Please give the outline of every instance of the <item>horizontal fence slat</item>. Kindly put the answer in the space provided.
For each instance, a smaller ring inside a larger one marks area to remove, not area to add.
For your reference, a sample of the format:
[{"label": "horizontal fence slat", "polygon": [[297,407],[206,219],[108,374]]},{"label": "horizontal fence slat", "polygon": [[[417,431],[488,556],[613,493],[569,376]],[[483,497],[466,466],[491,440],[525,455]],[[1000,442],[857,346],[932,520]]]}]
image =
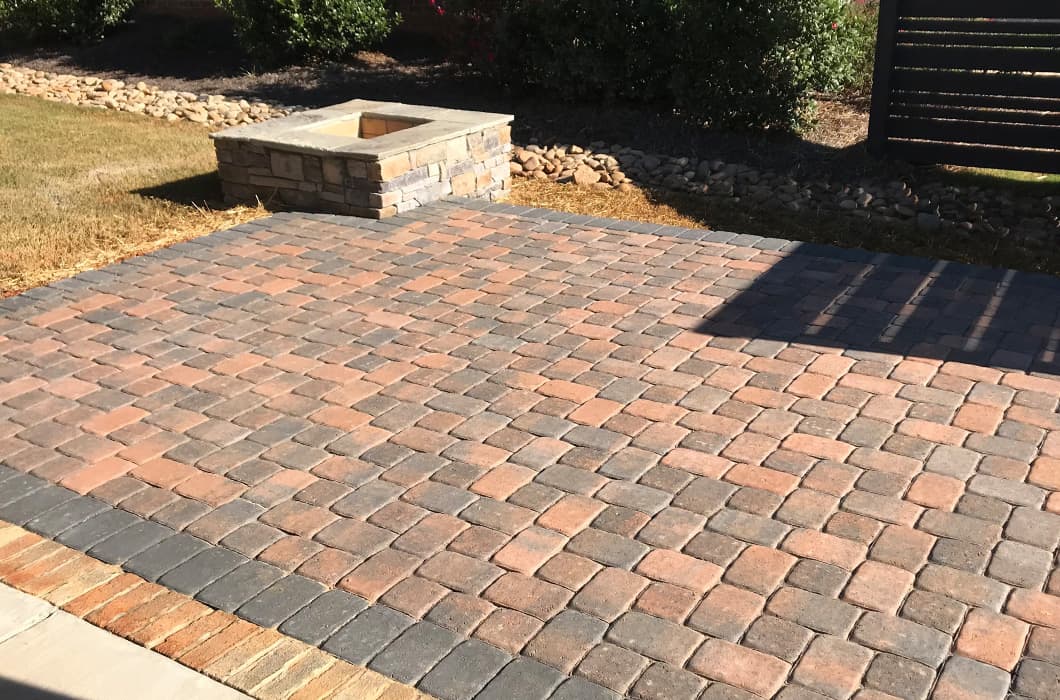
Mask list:
[{"label": "horizontal fence slat", "polygon": [[896,116],[892,114],[887,124],[887,137],[933,140],[943,142],[1046,149],[1057,150],[1060,156],[1060,126],[990,123],[962,120],[944,120],[925,118]]},{"label": "horizontal fence slat", "polygon": [[1060,32],[1060,20],[1007,20],[1001,19],[977,20],[945,18],[925,18],[905,17],[898,20],[897,27],[899,31],[920,31],[1009,33],[1055,34]]},{"label": "horizontal fence slat", "polygon": [[1050,113],[1031,111],[981,109],[953,106],[906,104],[895,102],[892,106],[892,115],[937,119],[947,119],[967,121],[997,123],[1060,126],[1060,112]]},{"label": "horizontal fence slat", "polygon": [[908,30],[899,32],[897,41],[901,44],[917,46],[950,46],[999,47],[1031,47],[1060,48],[1060,31],[1054,34],[1002,34],[981,32],[977,33],[963,32],[929,32]]},{"label": "horizontal fence slat", "polygon": [[1012,19],[1060,19],[1060,4],[1050,0],[955,0],[898,0],[898,14],[902,17],[999,18]]},{"label": "horizontal fence slat", "polygon": [[912,90],[969,94],[1004,95],[1053,98],[1060,95],[1060,75],[1020,75],[994,74],[971,71],[927,69],[894,68],[892,76],[892,90]]},{"label": "horizontal fence slat", "polygon": [[1060,172],[1060,0],[880,0],[880,19],[869,140],[870,152],[912,161],[1044,172]]},{"label": "horizontal fence slat", "polygon": [[945,105],[957,107],[992,108],[1060,113],[1060,99],[1007,96],[941,93],[935,92],[895,91],[892,97],[892,104]]},{"label": "horizontal fence slat", "polygon": [[892,140],[887,143],[887,156],[912,162],[927,163],[940,163],[963,166],[1048,173],[1060,173],[1060,152],[1035,151],[912,141]]},{"label": "horizontal fence slat", "polygon": [[1060,72],[1060,49],[992,48],[953,46],[914,46],[901,43],[903,37],[899,35],[894,57],[895,67],[949,68],[1034,72]]}]

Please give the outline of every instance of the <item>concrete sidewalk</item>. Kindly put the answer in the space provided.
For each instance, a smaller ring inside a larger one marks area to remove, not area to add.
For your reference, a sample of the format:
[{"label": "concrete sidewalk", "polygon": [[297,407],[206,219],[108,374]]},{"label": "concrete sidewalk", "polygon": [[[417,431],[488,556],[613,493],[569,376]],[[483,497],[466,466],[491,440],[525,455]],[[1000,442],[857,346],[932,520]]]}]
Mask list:
[{"label": "concrete sidewalk", "polygon": [[54,700],[65,699],[90,700],[187,700],[239,700],[249,697],[218,683],[156,653],[138,646],[64,612],[45,602],[0,584],[0,696],[6,700]]}]

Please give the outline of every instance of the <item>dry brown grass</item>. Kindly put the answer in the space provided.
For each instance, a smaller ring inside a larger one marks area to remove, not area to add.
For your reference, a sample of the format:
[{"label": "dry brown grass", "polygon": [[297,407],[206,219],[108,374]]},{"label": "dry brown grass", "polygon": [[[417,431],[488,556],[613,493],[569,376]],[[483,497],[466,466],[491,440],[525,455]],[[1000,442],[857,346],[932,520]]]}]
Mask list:
[{"label": "dry brown grass", "polygon": [[203,127],[184,123],[169,123],[140,116],[56,104],[33,98],[0,95],[0,297],[265,215],[264,208],[222,208],[217,203],[219,193],[213,148]]},{"label": "dry brown grass", "polygon": [[814,123],[803,136],[808,141],[840,150],[854,146],[862,142],[867,138],[868,128],[868,105],[866,100],[820,98],[817,102]]},{"label": "dry brown grass", "polygon": [[984,232],[971,237],[959,230],[928,234],[913,226],[870,221],[815,211],[796,212],[770,207],[758,207],[688,194],[637,189],[624,193],[612,190],[602,191],[548,181],[531,181],[519,178],[513,182],[511,202],[524,206],[539,207],[592,216],[640,221],[690,228],[704,228],[883,252],[926,257],[1055,274],[1060,274],[1060,251],[1055,248],[1044,250],[1026,245],[1022,240],[1002,235],[988,235]]},{"label": "dry brown grass", "polygon": [[637,189],[627,192],[587,188],[560,184],[550,181],[515,178],[512,187],[511,203],[526,206],[544,208],[591,216],[640,221],[691,228],[706,228],[703,219],[682,213],[669,204],[657,200],[644,190]]}]

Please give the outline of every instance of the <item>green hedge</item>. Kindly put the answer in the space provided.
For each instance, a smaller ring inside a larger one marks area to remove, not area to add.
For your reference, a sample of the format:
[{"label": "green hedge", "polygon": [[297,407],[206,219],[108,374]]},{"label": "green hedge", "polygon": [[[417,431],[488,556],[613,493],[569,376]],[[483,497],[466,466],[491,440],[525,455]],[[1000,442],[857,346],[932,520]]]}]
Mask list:
[{"label": "green hedge", "polygon": [[235,21],[236,33],[241,45],[255,61],[266,66],[306,60],[341,59],[358,50],[370,47],[382,41],[398,23],[400,17],[387,8],[386,0],[216,0],[218,6],[230,13]]},{"label": "green hedge", "polygon": [[734,128],[799,128],[805,121],[814,91],[841,89],[862,80],[867,69],[864,53],[871,50],[874,23],[868,23],[866,13],[841,0],[531,0],[436,0],[443,3],[443,17],[474,51],[486,69],[509,85],[527,85],[578,98],[623,99],[672,106],[691,119]]},{"label": "green hedge", "polygon": [[601,96],[653,101],[666,93],[666,81],[658,78],[668,70],[667,52],[659,50],[666,43],[670,20],[662,2],[655,0],[512,0],[502,3],[494,35],[485,37],[494,58],[493,69],[505,77],[521,82],[555,89],[574,97]]},{"label": "green hedge", "polygon": [[31,41],[60,38],[78,41],[96,41],[102,38],[106,31],[121,22],[132,7],[135,0],[0,0],[0,34],[9,34],[19,39]]},{"label": "green hedge", "polygon": [[683,39],[677,42],[672,83],[675,101],[681,109],[700,119],[730,127],[763,128],[776,126],[797,127],[806,113],[814,90],[842,81],[844,77],[836,74],[839,64],[837,57],[842,51],[838,29],[844,17],[845,0],[686,0],[678,4],[674,33]]}]

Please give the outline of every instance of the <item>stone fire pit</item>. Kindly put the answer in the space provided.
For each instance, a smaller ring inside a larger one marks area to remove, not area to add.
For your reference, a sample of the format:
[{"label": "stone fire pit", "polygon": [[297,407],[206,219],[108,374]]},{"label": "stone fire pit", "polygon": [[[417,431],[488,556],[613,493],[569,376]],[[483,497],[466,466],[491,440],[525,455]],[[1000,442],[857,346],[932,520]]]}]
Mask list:
[{"label": "stone fire pit", "polygon": [[450,195],[501,200],[509,194],[510,115],[466,111],[393,103],[357,100],[213,133],[225,199],[235,203],[273,202],[294,208],[383,218]]}]

